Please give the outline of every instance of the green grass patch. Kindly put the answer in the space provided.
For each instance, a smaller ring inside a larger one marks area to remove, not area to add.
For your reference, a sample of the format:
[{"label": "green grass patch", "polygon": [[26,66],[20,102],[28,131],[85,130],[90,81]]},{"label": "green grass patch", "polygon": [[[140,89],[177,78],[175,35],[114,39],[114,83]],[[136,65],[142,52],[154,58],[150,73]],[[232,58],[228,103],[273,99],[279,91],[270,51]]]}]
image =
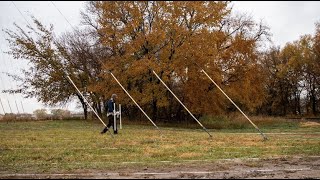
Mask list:
[{"label": "green grass patch", "polygon": [[251,123],[252,121],[253,125],[254,124],[260,128],[267,129],[295,129],[299,128],[299,125],[300,121],[298,120],[290,120],[282,118],[266,117],[262,117],[258,116],[250,117],[251,122],[249,120],[244,117],[244,116],[237,115],[235,116],[205,116],[201,117],[199,121],[206,127],[210,129],[233,129],[231,130],[240,129],[250,129],[254,127]]},{"label": "green grass patch", "polygon": [[124,121],[122,130],[113,139],[108,132],[102,136],[99,132],[103,129],[103,125],[92,121],[66,120],[60,121],[45,121],[0,123],[0,173],[31,173],[56,172],[63,173],[86,169],[109,170],[131,166],[137,167],[146,165],[151,166],[163,166],[165,161],[170,161],[167,165],[184,162],[190,160],[199,160],[214,161],[218,159],[233,158],[263,158],[285,156],[300,156],[320,155],[320,132],[318,124],[298,123],[291,126],[287,124],[279,126],[273,126],[267,122],[260,123],[262,131],[268,135],[269,141],[262,141],[262,137],[253,127],[234,129],[208,129],[214,138],[210,138],[200,127],[194,129],[159,126],[163,136],[151,125],[130,125]]}]

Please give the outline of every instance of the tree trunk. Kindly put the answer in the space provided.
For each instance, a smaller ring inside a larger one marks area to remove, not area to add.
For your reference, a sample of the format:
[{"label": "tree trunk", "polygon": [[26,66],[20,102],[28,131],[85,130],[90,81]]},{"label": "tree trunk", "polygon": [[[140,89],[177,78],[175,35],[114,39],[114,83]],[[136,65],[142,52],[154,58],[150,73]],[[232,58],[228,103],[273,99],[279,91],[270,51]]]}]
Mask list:
[{"label": "tree trunk", "polygon": [[88,109],[87,105],[82,97],[82,96],[77,93],[78,94],[76,94],[82,105],[84,113],[84,117],[86,121],[88,118],[88,114],[87,107]]},{"label": "tree trunk", "polygon": [[177,113],[177,121],[180,122],[182,121],[184,117],[183,118],[182,109],[182,105],[180,104],[178,104],[178,107],[176,115]]},{"label": "tree trunk", "polygon": [[301,111],[300,98],[300,93],[296,96],[297,100],[296,98],[297,102],[296,103],[298,114],[299,115],[301,115]]},{"label": "tree trunk", "polygon": [[173,105],[171,99],[169,99],[169,105],[167,113],[168,111],[167,116],[167,117],[166,121],[171,122],[173,121],[172,111],[172,107]]},{"label": "tree trunk", "polygon": [[316,90],[315,85],[314,78],[311,78],[309,84],[310,82],[309,88],[310,86],[310,106],[312,107],[310,107],[312,111],[312,114],[315,115],[317,114],[316,105]]},{"label": "tree trunk", "polygon": [[84,112],[84,117],[86,121],[88,119],[88,115],[87,106],[84,102],[84,104],[82,104]]},{"label": "tree trunk", "polygon": [[152,104],[152,116],[153,116],[152,118],[155,122],[157,118],[157,110],[158,112],[157,105],[157,101],[154,97]]},{"label": "tree trunk", "polygon": [[316,91],[313,89],[312,88],[311,97],[312,111],[313,115],[316,115],[317,114],[316,107],[316,97],[314,92]]},{"label": "tree trunk", "polygon": [[93,106],[95,110],[101,118],[102,115],[101,106],[101,104],[99,102],[95,102],[94,101]]},{"label": "tree trunk", "polygon": [[301,113],[300,106],[300,93],[297,88],[296,90],[295,88],[296,93],[295,91],[294,102],[293,114],[298,115],[302,114]]}]

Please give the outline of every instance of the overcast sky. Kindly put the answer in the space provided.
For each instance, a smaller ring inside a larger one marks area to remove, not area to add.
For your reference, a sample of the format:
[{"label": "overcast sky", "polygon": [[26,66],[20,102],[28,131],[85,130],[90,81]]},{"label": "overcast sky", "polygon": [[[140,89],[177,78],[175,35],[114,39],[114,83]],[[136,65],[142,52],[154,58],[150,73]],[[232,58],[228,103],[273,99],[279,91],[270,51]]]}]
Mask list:
[{"label": "overcast sky", "polygon": [[[273,1],[237,1],[233,3],[233,12],[247,13],[253,17],[258,22],[261,20],[270,27],[270,32],[273,34],[272,39],[275,45],[282,47],[288,42],[298,40],[301,35],[308,34],[314,34],[315,30],[315,22],[320,21],[320,2],[314,1]],[[71,30],[71,27],[57,9],[58,8],[67,19],[74,27],[80,24],[80,10],[84,10],[84,6],[85,2],[81,1],[53,1],[56,7],[49,1],[40,2],[38,1],[0,1],[0,29],[13,29],[14,22],[22,26],[26,26],[27,22],[31,23],[30,15],[33,15],[46,25],[50,24],[54,24],[55,33],[58,35],[63,32]],[[15,74],[20,74],[20,69],[29,67],[24,61],[15,60],[11,57],[3,53],[3,51],[8,51],[8,44],[5,40],[5,34],[1,30],[0,35],[0,84],[0,90],[17,86],[18,85],[2,72],[7,72]],[[44,106],[35,99],[28,99],[24,98],[20,95],[11,95],[0,93],[0,98],[6,113],[11,112],[9,105],[10,104],[13,113],[22,112],[23,108],[26,113],[31,113],[35,110],[40,108],[53,109]],[[66,108],[72,111],[77,111],[81,112],[82,108],[77,108],[76,103],[72,103],[62,108]],[[0,103],[0,114],[4,113]]]}]

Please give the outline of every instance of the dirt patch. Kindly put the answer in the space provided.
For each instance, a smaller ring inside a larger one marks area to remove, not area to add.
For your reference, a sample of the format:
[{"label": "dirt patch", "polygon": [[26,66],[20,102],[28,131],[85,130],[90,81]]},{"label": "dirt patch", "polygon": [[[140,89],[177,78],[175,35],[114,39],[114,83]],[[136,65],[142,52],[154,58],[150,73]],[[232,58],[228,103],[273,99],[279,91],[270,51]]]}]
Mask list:
[{"label": "dirt patch", "polygon": [[94,179],[135,179],[137,178],[152,179],[191,178],[216,178],[220,179],[225,178],[231,179],[236,178],[257,178],[261,179],[280,178],[296,178],[303,179],[320,178],[320,156],[315,156],[311,157],[300,157],[259,159],[255,158],[249,159],[227,159],[210,162],[206,161],[189,161],[169,164],[165,163],[159,167],[129,167],[119,168],[116,170],[79,170],[65,174],[67,173],[35,174],[10,174],[0,173],[0,179],[8,179],[12,178],[16,179],[33,178],[74,178],[87,179],[85,178]]}]

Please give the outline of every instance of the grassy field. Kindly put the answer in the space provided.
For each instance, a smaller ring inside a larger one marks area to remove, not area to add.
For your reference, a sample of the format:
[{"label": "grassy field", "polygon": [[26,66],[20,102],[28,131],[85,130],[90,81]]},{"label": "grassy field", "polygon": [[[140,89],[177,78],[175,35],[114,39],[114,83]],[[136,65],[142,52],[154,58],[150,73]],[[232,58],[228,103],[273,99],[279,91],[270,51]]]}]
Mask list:
[{"label": "grassy field", "polygon": [[199,161],[215,161],[221,159],[246,158],[265,158],[299,156],[320,156],[320,128],[319,123],[309,122],[288,122],[279,126],[260,123],[260,128],[269,137],[269,141],[262,141],[262,137],[251,127],[240,129],[208,129],[213,136],[211,139],[201,128],[193,129],[166,127],[159,126],[163,136],[152,126],[135,125],[124,124],[122,129],[113,139],[109,133],[100,135],[103,125],[98,123],[80,120],[58,121],[10,122],[0,122],[0,173],[51,173],[56,172],[63,173],[91,169],[99,170],[106,169],[114,169],[133,166],[138,167],[147,165],[151,167],[174,165],[174,163],[189,163]]}]

